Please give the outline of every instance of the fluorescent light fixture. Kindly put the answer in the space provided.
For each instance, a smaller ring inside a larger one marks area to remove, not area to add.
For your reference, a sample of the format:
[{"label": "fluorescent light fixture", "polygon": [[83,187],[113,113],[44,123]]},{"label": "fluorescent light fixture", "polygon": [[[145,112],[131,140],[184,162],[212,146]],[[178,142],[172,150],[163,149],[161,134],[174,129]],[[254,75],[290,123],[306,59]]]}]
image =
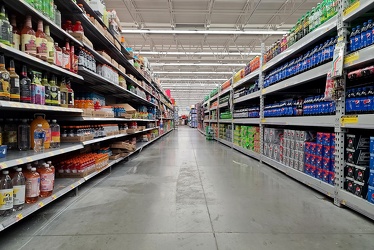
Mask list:
[{"label": "fluorescent light fixture", "polygon": [[159,78],[159,80],[163,81],[167,80],[165,81],[225,81],[229,79],[224,78],[208,79],[210,78],[199,79],[183,78]]},{"label": "fluorescent light fixture", "polygon": [[261,53],[249,52],[242,52],[244,53],[236,52],[169,52],[163,51],[159,52],[149,51],[138,51],[140,52],[135,52],[143,55],[194,55],[198,56],[209,55],[215,55],[220,56],[218,55],[225,56],[243,56],[241,55],[250,56],[254,56],[261,55]]},{"label": "fluorescent light fixture", "polygon": [[246,64],[242,63],[226,63],[228,64],[222,63],[151,63],[152,66],[246,66]]},{"label": "fluorescent light fixture", "polygon": [[170,72],[164,71],[158,71],[156,72],[152,72],[155,74],[228,74],[232,75],[234,73],[232,72],[216,72],[212,71],[208,72],[187,72],[179,71],[181,72],[175,71],[168,71]]},{"label": "fluorescent light fixture", "polygon": [[283,35],[287,33],[287,31],[281,30],[267,30],[269,29],[262,30],[258,29],[248,30],[197,30],[160,30],[138,29],[124,29],[120,32],[122,33],[131,34],[199,34],[206,35],[204,34],[219,35]]}]

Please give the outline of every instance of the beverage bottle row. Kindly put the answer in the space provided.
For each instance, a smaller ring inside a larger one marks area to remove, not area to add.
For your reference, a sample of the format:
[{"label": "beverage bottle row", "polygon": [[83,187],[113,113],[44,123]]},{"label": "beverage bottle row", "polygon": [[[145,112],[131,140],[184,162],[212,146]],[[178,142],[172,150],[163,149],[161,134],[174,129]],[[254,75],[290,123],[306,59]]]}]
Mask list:
[{"label": "beverage bottle row", "polygon": [[308,34],[317,28],[322,24],[331,18],[337,13],[338,7],[338,0],[325,0],[321,3],[318,3],[316,7],[313,7],[311,11],[302,16],[297,22],[295,26],[290,30],[289,34],[285,35],[282,39],[273,44],[267,52],[265,62],[270,60],[288,48]]},{"label": "beverage bottle row", "polygon": [[34,162],[34,166],[28,163],[25,170],[17,166],[12,169],[12,171],[6,170],[3,171],[0,181],[0,197],[3,197],[0,201],[0,216],[8,216],[14,211],[19,211],[23,209],[25,203],[36,203],[39,197],[46,197],[51,196],[54,188],[55,173],[55,169],[51,161],[38,165],[38,162]]},{"label": "beverage bottle row", "polygon": [[[26,0],[27,4],[28,3],[37,10],[41,12],[44,15],[57,24],[56,19],[56,13],[60,13],[59,12],[56,5],[54,5],[54,1],[52,0]],[[61,16],[60,19],[61,21]]]},{"label": "beverage bottle row", "polygon": [[84,49],[85,48],[80,47],[78,54],[78,66],[83,67],[91,71],[96,73],[96,67],[97,69],[96,61],[94,57],[91,53]]},{"label": "beverage bottle row", "polygon": [[337,41],[337,37],[325,41],[325,43],[315,47],[313,50],[309,51],[303,55],[289,62],[288,62],[269,73],[269,75],[265,76],[264,81],[264,86],[267,87],[273,84],[293,76],[308,70],[326,62],[332,60],[335,47]]},{"label": "beverage bottle row", "polygon": [[374,34],[374,27],[372,19],[370,19],[366,22],[364,22],[362,27],[359,25],[354,28],[352,28],[349,39],[349,45],[348,49],[351,53],[352,52],[356,51],[371,45],[374,43],[374,38],[373,40]]},{"label": "beverage bottle row", "polygon": [[374,113],[374,86],[368,86],[366,87],[362,87],[358,88],[348,89],[346,95],[346,113],[353,114],[361,114]]},{"label": "beverage bottle row", "polygon": [[[0,123],[0,145],[7,145],[8,150],[15,150],[26,151],[32,149],[37,152],[50,148],[60,148],[60,126],[58,125],[56,120],[52,120],[51,124],[47,121],[38,116],[30,125],[26,119],[24,119],[20,122],[17,120],[11,118],[5,120],[5,123],[1,118]],[[42,127],[38,128],[39,123]]]},{"label": "beverage bottle row", "polygon": [[303,114],[304,116],[315,115],[331,115],[335,114],[336,108],[335,102],[331,101],[325,101],[323,95],[318,95],[320,96],[309,97],[305,98],[303,106]]}]

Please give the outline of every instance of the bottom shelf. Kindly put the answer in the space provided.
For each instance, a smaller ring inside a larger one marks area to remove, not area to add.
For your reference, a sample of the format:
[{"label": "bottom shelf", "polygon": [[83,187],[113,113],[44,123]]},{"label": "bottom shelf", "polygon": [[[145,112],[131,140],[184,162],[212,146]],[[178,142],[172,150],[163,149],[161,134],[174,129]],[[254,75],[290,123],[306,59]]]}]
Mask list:
[{"label": "bottom shelf", "polygon": [[233,145],[233,143],[223,139],[219,138],[215,138],[216,140],[225,145],[229,147],[232,147]]},{"label": "bottom shelf", "polygon": [[56,178],[54,191],[52,196],[41,198],[35,203],[31,204],[25,204],[24,208],[20,211],[13,212],[11,215],[0,219],[0,232],[6,228],[14,224],[33,213],[67,193],[81,185],[85,182],[109,168],[139,151],[140,151],[145,147],[171,132],[173,129],[168,131],[149,142],[141,142],[137,144],[136,150],[132,152],[128,155],[115,160],[109,161],[108,165],[101,169],[96,171],[88,176],[81,178]]},{"label": "bottom shelf", "polygon": [[206,136],[206,134],[203,130],[197,129],[199,132],[205,136]]},{"label": "bottom shelf", "polygon": [[251,150],[246,149],[241,147],[234,144],[233,143],[233,148],[238,151],[246,155],[256,159],[259,160],[260,160],[261,157],[260,154]]},{"label": "bottom shelf", "polygon": [[342,190],[339,190],[337,195],[338,199],[342,205],[346,206],[364,215],[373,220],[374,220],[374,204],[370,203],[366,200],[356,196],[351,193],[341,189]]}]

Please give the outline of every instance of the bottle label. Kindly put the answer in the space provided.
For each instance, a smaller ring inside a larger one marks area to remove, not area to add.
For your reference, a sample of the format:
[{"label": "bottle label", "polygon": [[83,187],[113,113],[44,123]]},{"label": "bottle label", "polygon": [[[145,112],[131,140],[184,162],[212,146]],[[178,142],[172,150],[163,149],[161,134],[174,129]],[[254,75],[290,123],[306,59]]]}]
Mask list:
[{"label": "bottle label", "polygon": [[51,86],[50,90],[50,94],[51,104],[54,105],[59,105],[59,92],[57,87],[55,86]]},{"label": "bottle label", "polygon": [[51,132],[52,140],[51,142],[58,143],[60,142],[60,131],[53,131]]},{"label": "bottle label", "polygon": [[51,87],[49,86],[45,86],[45,102],[47,105],[51,105],[52,104],[51,95]]},{"label": "bottle label", "polygon": [[19,78],[11,78],[10,81],[11,88],[10,91],[10,99],[13,100],[18,100],[19,102],[20,98],[20,89]]},{"label": "bottle label", "polygon": [[41,184],[40,187],[40,191],[48,192],[53,190],[54,182],[54,174],[52,173],[47,173],[45,174],[41,174],[40,177]]},{"label": "bottle label", "polygon": [[35,53],[37,52],[36,47],[36,39],[35,35],[24,34],[23,33],[21,37],[22,45],[21,43],[22,49],[22,51],[31,53]]},{"label": "bottle label", "polygon": [[0,192],[0,210],[5,210],[12,209],[13,207],[13,189],[1,189]]},{"label": "bottle label", "polygon": [[41,139],[45,139],[46,135],[45,137],[45,132],[43,131],[35,131],[34,134],[34,139],[36,140]]},{"label": "bottle label", "polygon": [[21,39],[20,35],[15,33],[13,33],[13,48],[17,49],[18,50],[20,49]]},{"label": "bottle label", "polygon": [[3,23],[2,21],[1,30],[1,40],[7,42],[9,45],[9,43],[11,40],[10,24],[4,21]]},{"label": "bottle label", "polygon": [[61,105],[65,105],[69,104],[67,102],[67,92],[61,91],[60,94],[61,98],[60,96],[60,101]]},{"label": "bottle label", "polygon": [[36,178],[32,177],[34,178],[26,178],[26,197],[32,198],[33,197],[37,197],[39,196],[40,186],[40,177]]},{"label": "bottle label", "polygon": [[32,84],[31,87],[31,102],[34,104],[39,104],[44,105],[45,103],[45,87],[40,85]]},{"label": "bottle label", "polygon": [[68,105],[70,105],[74,106],[74,93],[72,92],[68,92]]},{"label": "bottle label", "polygon": [[47,53],[49,58],[55,58],[55,50],[53,42],[47,42]]},{"label": "bottle label", "polygon": [[31,80],[27,78],[22,78],[20,82],[20,98],[21,102],[30,103],[31,101]]},{"label": "bottle label", "polygon": [[8,143],[16,143],[17,141],[17,131],[6,131],[5,137],[6,137]]},{"label": "bottle label", "polygon": [[13,205],[21,205],[25,203],[26,187],[25,185],[15,185],[17,186],[13,186]]},{"label": "bottle label", "polygon": [[54,63],[58,66],[62,67],[62,52],[57,50],[55,50],[55,58]]},{"label": "bottle label", "polygon": [[36,38],[36,49],[38,54],[43,56],[47,56],[48,51],[47,44],[47,40],[44,38]]},{"label": "bottle label", "polygon": [[9,78],[9,74],[7,73],[3,73],[1,74],[0,85],[0,99],[9,99],[10,97],[10,89]]},{"label": "bottle label", "polygon": [[70,54],[63,54],[62,57],[63,62],[62,63],[63,68],[71,70],[70,69]]}]

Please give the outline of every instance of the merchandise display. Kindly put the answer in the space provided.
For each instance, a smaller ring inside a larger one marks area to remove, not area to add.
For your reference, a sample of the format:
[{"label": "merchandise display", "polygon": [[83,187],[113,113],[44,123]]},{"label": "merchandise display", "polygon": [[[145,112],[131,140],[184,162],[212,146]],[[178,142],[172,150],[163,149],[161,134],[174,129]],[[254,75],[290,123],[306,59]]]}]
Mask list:
[{"label": "merchandise display", "polygon": [[[121,38],[115,24],[120,23],[114,10],[109,12],[102,10],[106,17],[98,16],[87,1],[42,1],[3,1],[0,11],[0,20],[2,27],[0,65],[0,109],[3,115],[0,119],[0,168],[2,172],[0,183],[0,192],[10,198],[0,203],[0,232],[37,211],[107,169],[137,153],[173,129],[173,121],[160,121],[159,113],[166,119],[173,117],[174,107],[169,96],[165,94],[153,74],[151,66],[146,58],[139,56],[136,60],[135,66],[128,60],[133,60],[120,42]],[[125,139],[137,142],[136,148],[126,155],[122,155],[114,159],[109,146]]]},{"label": "merchandise display", "polygon": [[[200,104],[208,108],[203,112],[210,115],[209,119],[203,119],[199,126],[204,127],[219,127],[220,136],[216,140],[244,154],[257,159],[277,169],[295,179],[334,199],[335,204],[349,207],[370,218],[374,219],[374,198],[373,175],[374,154],[369,146],[370,138],[373,134],[373,83],[371,79],[373,74],[372,39],[373,35],[372,1],[356,1],[342,2],[325,0],[301,17],[291,31],[266,50],[265,44],[261,44],[262,51],[266,51],[260,58],[258,67],[251,71],[251,62],[244,68],[237,71],[233,76],[233,84],[205,98]],[[243,148],[240,130],[242,126],[258,126],[261,135],[257,152]],[[224,103],[228,92],[233,93],[233,106],[228,108],[212,108],[213,102]],[[234,128],[232,145],[224,132],[230,125]],[[347,147],[348,141],[364,143],[359,147]],[[303,134],[307,137],[300,139],[297,134]]]}]

